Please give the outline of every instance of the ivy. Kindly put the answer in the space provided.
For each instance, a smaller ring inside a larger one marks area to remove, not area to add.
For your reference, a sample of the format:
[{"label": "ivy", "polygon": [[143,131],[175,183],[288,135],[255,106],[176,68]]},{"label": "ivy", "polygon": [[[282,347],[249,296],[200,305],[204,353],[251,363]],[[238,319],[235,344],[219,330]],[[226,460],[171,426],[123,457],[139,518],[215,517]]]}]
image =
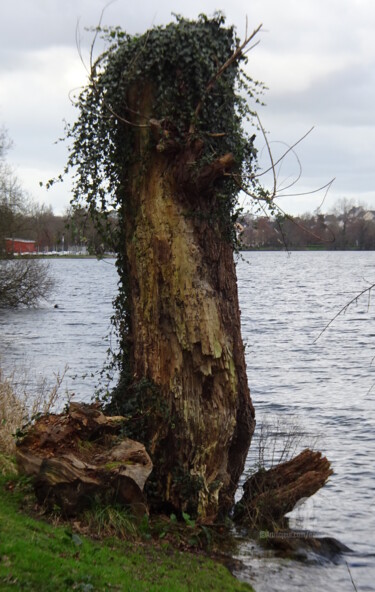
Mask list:
[{"label": "ivy", "polygon": [[[89,82],[77,99],[79,115],[74,125],[66,127],[66,136],[71,145],[65,172],[74,171],[73,206],[85,206],[93,220],[100,220],[102,233],[109,232],[104,214],[116,210],[118,218],[118,231],[111,235],[111,243],[117,253],[117,265],[120,279],[114,322],[120,337],[120,352],[116,358],[121,371],[122,388],[131,388],[132,378],[128,337],[130,322],[130,312],[127,266],[123,232],[124,221],[131,213],[129,202],[135,167],[141,176],[147,168],[147,163],[138,161],[139,157],[134,149],[135,134],[139,131],[136,126],[149,126],[152,119],[160,123],[160,137],[151,139],[149,150],[163,149],[163,138],[172,136],[176,151],[195,139],[202,143],[202,151],[192,170],[197,177],[202,169],[224,154],[233,153],[235,164],[232,172],[240,178],[252,181],[256,158],[256,151],[253,145],[254,137],[245,131],[242,124],[243,120],[252,121],[254,114],[248,101],[260,102],[264,88],[262,84],[251,79],[242,68],[248,59],[242,54],[225,69],[210,88],[208,84],[240,44],[234,28],[225,26],[225,17],[220,13],[215,13],[212,19],[201,13],[197,20],[189,20],[175,14],[175,21],[164,27],[156,27],[141,35],[130,35],[118,27],[97,28],[93,31],[104,39],[106,50],[92,63]],[[235,244],[236,236],[234,225],[238,215],[237,206],[238,184],[230,174],[215,185],[215,195],[200,212],[224,238]],[[151,116],[142,114],[140,102],[145,85],[152,86],[153,103]],[[138,95],[137,114],[128,105],[129,93]],[[126,411],[131,411],[134,392],[129,397]],[[144,384],[138,393],[144,392]]]},{"label": "ivy", "polygon": [[[123,122],[132,118],[126,100],[130,88],[145,82],[152,84],[154,96],[152,118],[170,123],[177,141],[184,143],[198,103],[204,97],[204,105],[195,124],[195,134],[204,140],[204,151],[200,160],[202,164],[226,152],[233,152],[240,173],[243,167],[252,167],[255,154],[252,139],[242,129],[242,120],[253,116],[247,98],[261,95],[264,86],[248,77],[236,60],[218,79],[211,92],[206,92],[207,83],[233,52],[239,43],[233,27],[225,28],[223,14],[217,13],[211,20],[201,14],[196,22],[188,20],[176,15],[177,22],[150,30],[143,35],[130,36],[119,28],[104,28],[99,31],[108,47],[93,65],[90,83],[80,94],[77,105],[80,113],[75,125],[67,128],[67,136],[72,140],[67,168],[75,171],[73,203],[86,202],[92,214],[114,208],[120,210],[126,198],[126,173],[133,163],[133,128]],[[227,183],[225,189],[227,199],[234,208],[239,188],[232,183]],[[240,59],[246,63],[246,56]]]}]

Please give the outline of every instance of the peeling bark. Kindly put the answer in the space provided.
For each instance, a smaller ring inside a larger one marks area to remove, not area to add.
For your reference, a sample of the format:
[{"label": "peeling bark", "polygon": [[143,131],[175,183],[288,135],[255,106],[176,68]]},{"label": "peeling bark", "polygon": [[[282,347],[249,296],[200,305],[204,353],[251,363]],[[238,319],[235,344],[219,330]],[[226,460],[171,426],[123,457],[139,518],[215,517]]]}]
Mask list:
[{"label": "peeling bark", "polygon": [[269,470],[259,471],[246,481],[243,488],[243,498],[236,504],[234,516],[235,521],[254,527],[272,526],[280,521],[288,512],[292,511],[298,501],[314,494],[324,485],[333,471],[327,458],[320,453],[306,449],[293,459],[278,465]]},{"label": "peeling bark", "polygon": [[[177,155],[166,154],[156,148],[146,155],[150,139],[148,130],[136,131],[135,148],[145,160],[144,171],[133,170],[130,177],[135,180],[130,188],[124,219],[126,240],[125,246],[129,276],[131,317],[132,371],[135,384],[145,378],[156,385],[161,399],[167,410],[167,417],[155,416],[149,418],[147,434],[135,434],[140,440],[146,436],[154,466],[154,480],[160,505],[191,512],[204,520],[215,519],[220,510],[227,511],[232,504],[239,476],[242,472],[254,427],[254,413],[249,394],[241,333],[236,274],[232,246],[223,239],[218,226],[207,219],[212,213],[215,181],[234,163],[232,155],[226,154],[207,167],[195,179],[191,169],[201,150],[200,142],[188,143]],[[151,95],[148,90],[142,97],[140,110],[144,114],[150,111]]]}]

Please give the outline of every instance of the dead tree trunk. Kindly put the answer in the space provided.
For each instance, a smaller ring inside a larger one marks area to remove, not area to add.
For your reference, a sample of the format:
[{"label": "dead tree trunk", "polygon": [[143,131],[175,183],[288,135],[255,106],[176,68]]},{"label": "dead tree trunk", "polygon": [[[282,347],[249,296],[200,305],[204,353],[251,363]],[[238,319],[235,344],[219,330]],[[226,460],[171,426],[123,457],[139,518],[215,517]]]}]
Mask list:
[{"label": "dead tree trunk", "polygon": [[[131,326],[129,337],[133,384],[147,384],[143,396],[137,388],[136,414],[147,416],[147,421],[140,422],[133,436],[147,443],[154,465],[153,479],[154,491],[149,488],[150,498],[159,500],[157,505],[188,511],[206,520],[215,519],[219,510],[227,510],[232,504],[239,477],[242,472],[254,428],[254,413],[249,394],[241,333],[236,274],[232,245],[223,238],[219,225],[212,223],[212,213],[215,208],[215,185],[233,165],[232,154],[223,155],[196,174],[194,168],[202,148],[200,141],[187,141],[183,147],[174,145],[173,140],[166,145],[155,121],[153,128],[136,130],[134,145],[143,168],[141,173],[139,164],[135,165],[130,176],[133,180],[127,196],[124,218]],[[144,114],[152,113],[152,92],[146,88],[140,98],[128,100]],[[159,138],[150,154],[149,147],[156,132]],[[118,393],[124,401],[130,394]]]},{"label": "dead tree trunk", "polygon": [[117,27],[103,32],[109,47],[94,63],[92,46],[89,83],[79,96],[80,117],[67,134],[73,140],[66,170],[77,167],[73,201],[78,205],[83,199],[92,218],[103,228],[115,207],[119,223],[113,241],[120,278],[116,320],[120,338],[120,379],[109,405],[127,417],[126,434],[144,443],[152,458],[154,470],[146,486],[149,501],[154,509],[186,511],[208,522],[232,506],[238,481],[243,470],[255,423],[247,381],[233,251],[238,191],[242,189],[272,209],[272,195],[261,187],[256,172],[254,138],[242,128],[242,119],[252,120],[254,113],[243,94],[259,103],[264,89],[241,66],[261,25],[240,44],[233,27],[224,27],[225,18],[219,12],[211,19],[201,14],[195,22],[176,16],[176,22],[132,37]]},{"label": "dead tree trunk", "polygon": [[156,509],[186,511],[208,521],[231,506],[254,428],[254,413],[247,384],[233,252],[238,186],[258,187],[253,165],[256,154],[252,137],[243,129],[241,121],[254,115],[243,94],[258,101],[264,89],[240,67],[260,26],[240,44],[233,27],[224,27],[225,19],[219,12],[211,19],[201,14],[195,22],[177,16],[175,23],[153,29],[140,36],[131,36],[118,28],[102,31],[109,47],[91,65],[89,83],[79,96],[80,117],[67,136],[74,138],[67,168],[78,167],[73,199],[77,204],[84,200],[93,218],[104,224],[115,207],[120,225],[114,241],[121,281],[117,304],[117,316],[120,339],[121,378],[109,404],[130,419],[125,426],[130,436],[145,443],[155,466],[147,486],[148,498]]}]

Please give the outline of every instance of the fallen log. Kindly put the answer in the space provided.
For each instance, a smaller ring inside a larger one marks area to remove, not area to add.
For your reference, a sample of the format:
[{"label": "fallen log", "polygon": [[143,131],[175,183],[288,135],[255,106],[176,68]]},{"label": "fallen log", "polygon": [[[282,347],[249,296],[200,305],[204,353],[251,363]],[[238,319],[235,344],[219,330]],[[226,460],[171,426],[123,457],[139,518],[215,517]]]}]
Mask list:
[{"label": "fallen log", "polygon": [[243,486],[243,498],[236,504],[234,512],[234,521],[252,527],[272,527],[278,524],[288,512],[292,511],[298,501],[311,496],[322,487],[333,472],[330,466],[330,461],[320,453],[306,449],[297,456],[268,470],[260,470],[249,478]]},{"label": "fallen log", "polygon": [[114,502],[129,506],[136,515],[143,514],[147,509],[143,488],[152,468],[152,462],[143,445],[122,435],[125,417],[106,417],[97,405],[89,405],[81,403],[72,403],[66,413],[57,415],[51,414],[43,416],[29,429],[18,443],[16,457],[19,471],[33,477],[35,491],[38,501],[51,509],[56,505],[68,516],[73,516],[89,506],[95,498],[106,503]]}]

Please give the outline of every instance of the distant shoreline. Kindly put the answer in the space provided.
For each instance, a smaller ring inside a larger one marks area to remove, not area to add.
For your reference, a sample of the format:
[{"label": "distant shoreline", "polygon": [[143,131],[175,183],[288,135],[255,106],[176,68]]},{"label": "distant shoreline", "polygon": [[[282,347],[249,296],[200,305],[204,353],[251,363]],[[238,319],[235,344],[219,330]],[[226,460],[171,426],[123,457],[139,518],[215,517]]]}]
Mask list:
[{"label": "distant shoreline", "polygon": [[[329,249],[317,246],[315,247],[306,247],[300,248],[292,247],[290,248],[244,247],[239,250],[240,253],[249,252],[360,252],[374,252],[375,249],[360,249],[356,248],[342,249]],[[116,259],[116,254],[112,253],[109,253],[99,257],[91,254],[57,253],[47,254],[49,253],[41,253],[37,254],[24,254],[15,256],[12,260],[23,259],[41,259],[46,260],[55,259],[95,259],[99,260],[104,259]]]}]

